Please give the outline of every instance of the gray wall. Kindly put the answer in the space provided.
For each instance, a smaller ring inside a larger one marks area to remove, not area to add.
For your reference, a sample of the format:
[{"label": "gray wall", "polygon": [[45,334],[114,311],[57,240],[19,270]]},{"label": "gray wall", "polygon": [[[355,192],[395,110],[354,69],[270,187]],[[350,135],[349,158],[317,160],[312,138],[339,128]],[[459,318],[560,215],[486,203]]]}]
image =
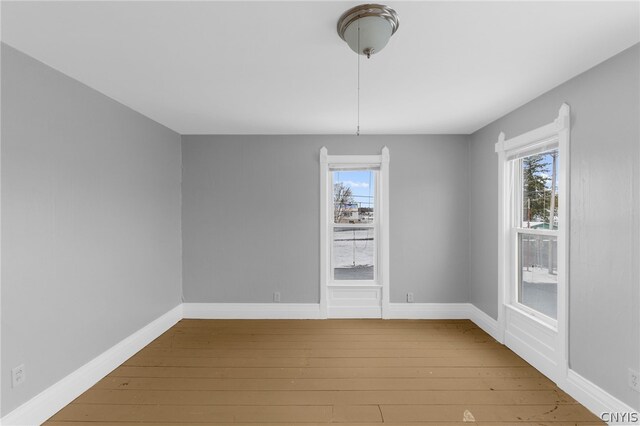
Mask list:
[{"label": "gray wall", "polygon": [[416,302],[466,302],[468,298],[468,177],[466,165],[468,160],[468,140],[464,136],[183,136],[183,281],[185,302],[271,302],[273,291],[281,291],[283,302],[317,303],[319,299],[319,212],[320,208],[319,179],[319,149],[326,145],[330,154],[377,154],[385,144],[390,148],[390,279],[392,302],[406,302],[406,292],[414,292]]},{"label": "gray wall", "polygon": [[[180,139],[179,135],[66,76],[3,44],[2,49],[2,146],[1,150],[2,230],[2,414],[7,413],[180,303],[181,284],[180,195]],[[10,369],[22,363],[26,366],[27,380],[22,386],[11,390]]]},{"label": "gray wall", "polygon": [[627,386],[627,368],[640,366],[639,261],[640,127],[640,45],[636,45],[554,89],[473,134],[470,143],[470,206],[471,228],[470,261],[470,301],[496,319],[497,312],[497,156],[494,151],[494,145],[501,130],[509,138],[550,122],[556,117],[561,104],[566,101],[571,107],[570,258],[570,366],[577,372],[628,404],[640,410],[640,394],[634,392]]},{"label": "gray wall", "polygon": [[[572,106],[570,306],[571,368],[624,401],[640,409],[639,396],[626,386],[627,367],[638,367],[640,356],[640,324],[638,316],[640,152],[639,51],[638,45],[573,79],[469,136],[183,136],[182,241],[184,252],[181,278],[180,136],[150,120],[9,47],[2,44],[2,372],[3,415],[179,303],[182,281],[187,302],[271,302],[273,291],[281,291],[283,302],[317,302],[319,293],[319,148],[325,144],[331,154],[377,154],[384,145],[390,146],[391,301],[404,303],[406,292],[414,292],[416,302],[471,302],[492,316],[497,317],[497,158],[493,147],[501,130],[511,137],[551,121],[563,101]],[[8,371],[22,362],[27,366],[27,383],[11,390]]]}]

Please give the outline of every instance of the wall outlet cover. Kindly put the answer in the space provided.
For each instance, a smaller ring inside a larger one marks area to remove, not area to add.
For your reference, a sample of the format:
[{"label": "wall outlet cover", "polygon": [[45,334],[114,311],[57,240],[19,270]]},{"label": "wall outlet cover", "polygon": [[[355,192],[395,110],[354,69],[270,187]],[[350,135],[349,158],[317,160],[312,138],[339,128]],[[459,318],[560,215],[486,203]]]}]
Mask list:
[{"label": "wall outlet cover", "polygon": [[628,382],[630,387],[634,390],[638,392],[640,392],[640,374],[632,369],[628,369]]},{"label": "wall outlet cover", "polygon": [[414,301],[414,294],[412,292],[408,292],[410,293],[407,293],[407,302],[409,303],[413,303]]},{"label": "wall outlet cover", "polygon": [[16,367],[15,367],[11,370],[12,388],[14,388],[20,385],[26,381],[26,372],[24,364],[22,364]]},{"label": "wall outlet cover", "polygon": [[280,292],[274,292],[273,295],[273,301],[276,302],[280,302],[281,300],[281,296]]}]

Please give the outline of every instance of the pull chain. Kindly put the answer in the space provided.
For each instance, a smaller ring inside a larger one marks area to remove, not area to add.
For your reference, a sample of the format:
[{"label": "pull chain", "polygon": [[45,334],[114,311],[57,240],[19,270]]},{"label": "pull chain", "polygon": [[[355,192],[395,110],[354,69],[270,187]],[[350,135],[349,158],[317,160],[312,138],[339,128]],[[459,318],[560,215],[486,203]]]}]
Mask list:
[{"label": "pull chain", "polygon": [[358,22],[358,43],[357,66],[357,130],[356,135],[359,136],[360,134],[360,55],[360,31],[359,20]]}]

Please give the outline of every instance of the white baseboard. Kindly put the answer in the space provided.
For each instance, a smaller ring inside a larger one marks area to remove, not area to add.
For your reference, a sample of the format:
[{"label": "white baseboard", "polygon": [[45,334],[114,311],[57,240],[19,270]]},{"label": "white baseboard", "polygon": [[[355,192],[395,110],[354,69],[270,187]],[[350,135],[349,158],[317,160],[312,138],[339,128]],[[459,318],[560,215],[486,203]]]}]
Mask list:
[{"label": "white baseboard", "polygon": [[468,318],[496,340],[501,343],[503,343],[503,338],[500,334],[499,329],[498,322],[490,316],[472,304],[468,304],[469,315]]},{"label": "white baseboard", "polygon": [[[303,303],[183,303],[183,317],[189,319],[321,319],[319,304]],[[389,319],[470,319],[492,336],[496,336],[497,322],[474,306],[468,303],[391,303],[385,316]],[[328,318],[380,318],[380,308],[368,306],[333,306],[328,308]]]},{"label": "white baseboard", "polygon": [[182,304],[173,309],[118,343],[97,357],[87,363],[3,417],[0,422],[4,425],[16,426],[25,425],[33,426],[41,424],[84,392],[156,338],[170,328],[182,318]]},{"label": "white baseboard", "polygon": [[469,319],[469,308],[470,304],[466,303],[390,303],[388,311],[384,316],[390,319]]},{"label": "white baseboard", "polygon": [[[295,303],[183,303],[183,312],[184,318],[193,319],[321,319],[319,304]],[[390,303],[388,312],[385,316],[389,319],[469,319],[470,303]],[[330,306],[328,310],[328,318],[381,318],[381,307],[363,306]]]},{"label": "white baseboard", "polygon": [[388,318],[391,319],[468,319],[472,321],[484,331],[499,342],[502,343],[497,320],[494,319],[471,303],[391,303],[389,307]]},{"label": "white baseboard", "polygon": [[[592,412],[599,416],[610,424],[623,424],[640,425],[640,413],[602,389],[587,379],[572,370],[568,370],[566,380],[562,383],[561,388]],[[615,418],[611,415],[616,415],[619,417]]]},{"label": "white baseboard", "polygon": [[320,319],[320,305],[309,303],[183,303],[183,317],[189,319]]}]

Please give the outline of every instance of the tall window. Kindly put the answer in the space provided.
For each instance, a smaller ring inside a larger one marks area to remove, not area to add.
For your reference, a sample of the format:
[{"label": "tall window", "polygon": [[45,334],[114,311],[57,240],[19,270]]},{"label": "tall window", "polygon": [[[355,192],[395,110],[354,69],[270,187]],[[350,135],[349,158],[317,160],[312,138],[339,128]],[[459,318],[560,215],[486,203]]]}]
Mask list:
[{"label": "tall window", "polygon": [[498,158],[498,317],[498,339],[504,343],[553,380],[565,380],[568,373],[568,292],[569,282],[568,259],[569,226],[568,215],[570,183],[570,107],[565,102],[559,109],[557,118],[545,125],[508,139],[501,132],[495,147]]},{"label": "tall window", "polygon": [[376,203],[377,171],[373,169],[364,170],[332,170],[331,174],[333,189],[333,219],[331,225],[332,242],[331,247],[331,272],[333,281],[351,280],[364,281],[375,281],[377,277],[377,253],[376,246],[378,233]]},{"label": "tall window", "polygon": [[386,318],[390,313],[389,286],[389,148],[383,147],[379,154],[355,155],[328,155],[327,148],[322,146],[319,157],[320,169],[320,317],[343,318]]}]

